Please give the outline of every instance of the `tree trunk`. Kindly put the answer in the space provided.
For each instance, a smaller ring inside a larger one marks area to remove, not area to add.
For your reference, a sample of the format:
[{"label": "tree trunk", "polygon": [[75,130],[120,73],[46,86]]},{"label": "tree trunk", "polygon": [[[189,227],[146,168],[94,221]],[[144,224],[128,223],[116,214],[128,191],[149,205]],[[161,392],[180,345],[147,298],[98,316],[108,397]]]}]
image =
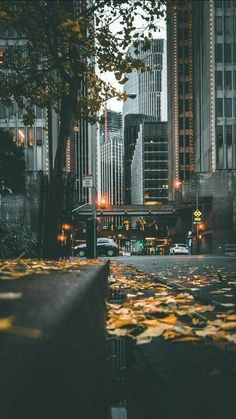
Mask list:
[{"label": "tree trunk", "polygon": [[54,167],[49,182],[48,189],[48,193],[45,211],[44,225],[43,250],[43,258],[56,259],[62,256],[62,248],[63,242],[58,241],[58,237],[61,233],[61,226],[64,214],[63,213],[64,192],[65,166],[65,158],[68,138],[70,138],[73,119],[73,95],[64,95],[61,100],[61,106],[60,125],[57,149]]}]

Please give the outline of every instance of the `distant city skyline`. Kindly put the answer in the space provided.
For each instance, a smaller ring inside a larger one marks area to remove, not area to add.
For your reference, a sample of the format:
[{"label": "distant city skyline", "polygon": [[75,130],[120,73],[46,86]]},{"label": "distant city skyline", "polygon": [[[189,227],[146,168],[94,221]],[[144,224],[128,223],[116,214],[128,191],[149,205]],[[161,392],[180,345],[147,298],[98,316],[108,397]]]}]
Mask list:
[{"label": "distant city skyline", "polygon": [[[100,76],[102,79],[108,82],[117,89],[123,91],[123,86],[119,84],[115,77],[113,73],[109,72],[108,72]],[[118,100],[114,98],[107,101],[107,108],[114,111],[118,112],[122,112],[123,104],[123,102]],[[166,39],[166,23],[164,19],[164,18],[160,19],[159,20],[158,26],[160,30],[160,32],[152,34],[154,39],[158,38],[165,39]],[[117,32],[120,28],[119,24],[115,23],[113,26],[114,30],[114,32]],[[144,22],[142,22],[141,18],[137,18],[137,25],[139,25]]]}]

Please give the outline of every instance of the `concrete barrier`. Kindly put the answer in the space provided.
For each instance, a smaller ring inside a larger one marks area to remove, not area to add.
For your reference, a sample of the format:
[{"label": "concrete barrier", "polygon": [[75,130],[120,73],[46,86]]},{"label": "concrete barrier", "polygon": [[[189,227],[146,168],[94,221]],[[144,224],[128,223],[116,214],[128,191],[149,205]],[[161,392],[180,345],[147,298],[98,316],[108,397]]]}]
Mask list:
[{"label": "concrete barrier", "polygon": [[[0,281],[0,292],[22,292],[22,298],[15,301],[1,301],[1,317],[14,316],[15,333],[4,332],[0,334],[0,419],[14,419],[18,417],[27,419],[58,418],[79,418],[106,417],[106,411],[104,390],[106,361],[105,342],[105,335],[107,280],[109,268],[108,262],[101,265],[93,265],[82,267],[80,272],[56,273],[27,277],[10,281]],[[100,416],[96,416],[95,412],[100,412]],[[38,330],[42,336],[37,337]]]}]

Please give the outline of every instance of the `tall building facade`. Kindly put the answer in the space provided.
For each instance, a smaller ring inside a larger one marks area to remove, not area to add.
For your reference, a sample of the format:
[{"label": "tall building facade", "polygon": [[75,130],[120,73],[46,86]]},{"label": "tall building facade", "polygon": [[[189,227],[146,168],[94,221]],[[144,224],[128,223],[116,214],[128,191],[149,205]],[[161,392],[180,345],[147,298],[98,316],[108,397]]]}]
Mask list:
[{"label": "tall building facade", "polygon": [[[171,156],[170,179],[170,199],[175,199],[177,184],[179,189],[177,197],[182,193],[182,200],[192,202],[193,207],[199,206],[202,212],[202,218],[204,229],[201,241],[201,249],[215,253],[224,252],[225,244],[235,242],[236,220],[236,191],[235,187],[236,177],[236,1],[206,0],[182,0],[169,7],[167,30],[168,52],[169,106],[168,125],[169,147]],[[193,225],[193,236],[196,240],[197,234]]]},{"label": "tall building facade", "polygon": [[106,204],[111,205],[123,205],[123,140],[116,138],[114,138],[109,141],[101,144],[101,150],[100,154],[101,162],[101,198],[105,200]]},{"label": "tall building facade", "polygon": [[100,125],[99,145],[100,153],[100,199],[104,199],[108,205],[119,205],[123,204],[123,159],[124,151],[122,133],[122,114],[119,112],[112,111],[106,109],[104,116],[104,123]]},{"label": "tall building facade", "polygon": [[168,61],[168,125],[169,147],[170,162],[169,179],[169,198],[174,200],[174,193],[176,186],[181,182],[189,180],[194,169],[194,119],[193,112],[194,108],[193,99],[193,57],[192,0],[181,0],[174,6],[169,7],[167,13],[168,18],[167,25]]},{"label": "tall building facade", "polygon": [[167,122],[150,122],[144,121],[140,126],[140,127],[131,165],[131,204],[151,205],[155,205],[161,202],[166,202],[168,199],[168,145]]},{"label": "tall building facade", "polygon": [[236,53],[236,0],[222,1],[208,0],[204,1],[196,0],[181,0],[168,10],[167,40],[168,44],[168,72],[169,148],[172,162],[170,174],[170,182],[172,194],[172,199],[176,183],[190,181],[192,172],[213,172],[217,170],[228,170],[236,168],[235,136],[236,110],[235,102],[236,98],[236,77],[235,73]]},{"label": "tall building facade", "polygon": [[131,165],[137,140],[142,122],[147,121],[167,121],[167,58],[166,43],[165,39],[153,39],[149,48],[145,48],[141,42],[136,49],[133,45],[128,51],[129,54],[143,60],[146,68],[146,70],[133,71],[127,75],[128,79],[124,86],[125,91],[134,97],[127,99],[123,106],[124,130],[124,203],[131,204]]},{"label": "tall building facade", "polygon": [[192,1],[193,19],[194,82],[195,100],[195,117],[196,121],[195,128],[196,146],[195,155],[196,170],[200,172],[213,172],[217,170],[227,170],[236,169],[236,0],[220,1],[209,0],[204,2],[198,1]]},{"label": "tall building facade", "polygon": [[167,65],[166,39],[153,39],[148,50],[141,41],[137,48],[131,46],[126,54],[143,60],[146,70],[133,71],[127,75],[128,79],[124,86],[124,90],[129,94],[136,95],[136,98],[128,98],[123,105],[123,115],[130,114],[141,114],[151,116],[156,121],[167,121],[167,75],[166,71]]}]

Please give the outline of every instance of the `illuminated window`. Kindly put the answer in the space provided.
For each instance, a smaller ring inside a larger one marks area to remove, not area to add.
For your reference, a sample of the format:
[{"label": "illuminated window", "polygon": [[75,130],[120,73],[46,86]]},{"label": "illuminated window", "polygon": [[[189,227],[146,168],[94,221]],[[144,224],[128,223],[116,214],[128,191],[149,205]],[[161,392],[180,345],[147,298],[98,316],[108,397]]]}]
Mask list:
[{"label": "illuminated window", "polygon": [[25,128],[23,127],[19,127],[18,130],[18,146],[20,147],[24,147],[25,145]]},{"label": "illuminated window", "polygon": [[34,139],[33,128],[29,128],[27,129],[28,143],[28,147],[33,147]]}]

